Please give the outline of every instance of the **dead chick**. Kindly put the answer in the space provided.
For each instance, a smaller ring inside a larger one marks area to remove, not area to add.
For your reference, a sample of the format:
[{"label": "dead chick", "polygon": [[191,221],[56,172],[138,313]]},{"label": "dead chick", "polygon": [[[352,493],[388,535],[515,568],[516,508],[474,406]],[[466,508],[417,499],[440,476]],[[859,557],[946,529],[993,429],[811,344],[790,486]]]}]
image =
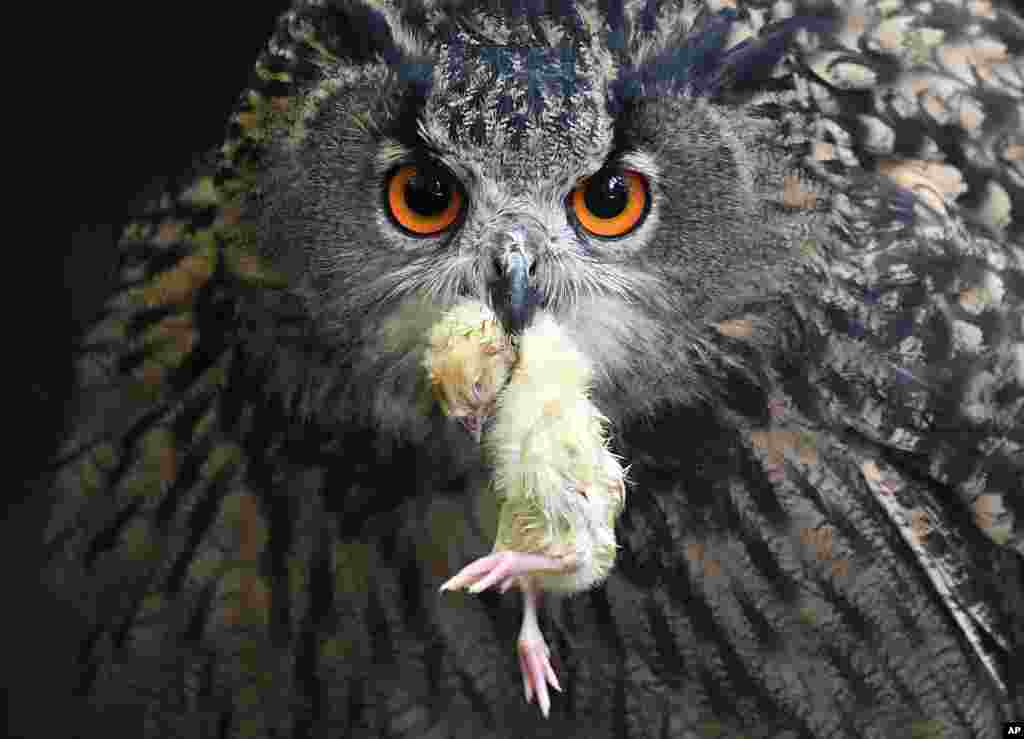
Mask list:
[{"label": "dead chick", "polygon": [[493,467],[493,488],[501,504],[494,552],[471,563],[442,586],[442,591],[466,588],[473,594],[498,585],[502,592],[517,584],[524,593],[524,616],[517,644],[527,702],[535,697],[545,718],[551,709],[548,685],[561,690],[549,658],[549,651],[537,619],[541,591],[580,592],[603,582],[613,567],[617,549],[614,527],[625,501],[625,471],[607,446],[607,421],[589,398],[592,371],[589,363],[551,316],[541,315],[519,340],[517,361],[507,387],[498,395],[495,421],[483,442]]}]

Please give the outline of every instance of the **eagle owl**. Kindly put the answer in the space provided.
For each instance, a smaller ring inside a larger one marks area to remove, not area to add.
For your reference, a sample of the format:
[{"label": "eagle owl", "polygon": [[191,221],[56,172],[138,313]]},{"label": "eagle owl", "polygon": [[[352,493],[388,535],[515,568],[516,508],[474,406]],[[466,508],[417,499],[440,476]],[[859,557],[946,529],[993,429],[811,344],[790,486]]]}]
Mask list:
[{"label": "eagle owl", "polygon": [[[988,0],[854,4],[630,0],[623,2],[297,0],[280,22],[231,121],[226,143],[126,228],[121,244],[121,283],[76,356],[81,388],[70,433],[58,462],[50,540],[53,581],[95,624],[80,653],[81,691],[97,705],[141,705],[146,736],[987,737],[1024,710],[1021,609],[1024,604],[1024,166],[1024,23],[1010,10]],[[441,314],[463,299],[490,305],[511,335],[528,329],[539,314],[552,317],[593,367],[592,402],[609,421],[611,450],[630,464],[628,503],[616,525],[617,561],[608,581],[583,593],[547,599],[540,616],[563,692],[553,696],[547,722],[521,700],[514,649],[519,609],[512,596],[437,594],[438,586],[493,543],[496,513],[479,444],[437,409],[422,369],[425,336]]]}]

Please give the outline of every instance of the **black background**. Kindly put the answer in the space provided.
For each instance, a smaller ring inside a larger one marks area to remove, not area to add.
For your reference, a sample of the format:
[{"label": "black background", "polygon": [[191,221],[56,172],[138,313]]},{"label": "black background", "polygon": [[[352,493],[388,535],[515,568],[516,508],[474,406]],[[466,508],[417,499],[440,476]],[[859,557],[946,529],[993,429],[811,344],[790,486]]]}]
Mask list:
[{"label": "black background", "polygon": [[[71,696],[75,681],[72,661],[85,630],[72,605],[53,599],[40,579],[46,556],[41,539],[50,508],[47,463],[59,444],[71,389],[71,347],[79,328],[97,314],[116,274],[116,238],[128,216],[153,192],[159,192],[161,178],[182,171],[196,155],[220,144],[231,109],[247,83],[256,57],[288,2],[277,1],[257,3],[154,3],[86,4],[66,26],[72,34],[69,54],[50,48],[60,71],[47,94],[58,133],[58,163],[40,175],[45,185],[34,193],[43,204],[42,217],[57,222],[70,212],[71,244],[56,234],[52,243],[22,244],[34,274],[31,283],[9,285],[12,292],[32,284],[30,300],[7,318],[17,349],[7,357],[19,374],[5,417],[17,440],[5,451],[14,482],[3,495],[6,512],[1,533],[8,573],[2,603],[5,640],[1,656],[8,699],[8,735],[16,737],[72,737],[139,736],[138,716],[129,709],[97,717]],[[8,213],[13,224],[28,214]]]}]

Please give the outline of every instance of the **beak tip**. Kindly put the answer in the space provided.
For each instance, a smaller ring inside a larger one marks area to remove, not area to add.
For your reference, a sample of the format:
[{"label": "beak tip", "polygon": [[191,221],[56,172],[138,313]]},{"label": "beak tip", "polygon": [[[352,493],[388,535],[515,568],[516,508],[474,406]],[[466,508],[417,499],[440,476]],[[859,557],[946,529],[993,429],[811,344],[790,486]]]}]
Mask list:
[{"label": "beak tip", "polygon": [[506,258],[505,275],[505,287],[506,293],[504,322],[510,334],[520,335],[529,321],[530,305],[534,290],[531,285],[530,273],[532,260],[527,254],[519,250],[509,252]]}]

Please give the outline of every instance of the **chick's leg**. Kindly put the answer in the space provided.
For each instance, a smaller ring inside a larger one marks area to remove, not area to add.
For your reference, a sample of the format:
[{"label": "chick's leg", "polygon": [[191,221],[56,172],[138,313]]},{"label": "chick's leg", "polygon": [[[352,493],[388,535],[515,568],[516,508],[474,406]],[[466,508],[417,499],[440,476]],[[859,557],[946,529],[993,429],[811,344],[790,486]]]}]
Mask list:
[{"label": "chick's leg", "polygon": [[549,660],[549,650],[539,626],[538,615],[540,592],[529,578],[523,578],[521,582],[524,598],[524,607],[523,620],[517,647],[526,700],[530,703],[535,695],[542,713],[546,719],[550,709],[549,684],[558,691],[562,690]]},{"label": "chick's leg", "polygon": [[574,569],[577,565],[575,556],[556,557],[512,551],[500,551],[475,560],[441,586],[441,591],[458,590],[468,586],[469,593],[477,594],[496,584],[502,584],[501,590],[505,591],[520,576],[543,572],[552,573],[568,572]]}]

